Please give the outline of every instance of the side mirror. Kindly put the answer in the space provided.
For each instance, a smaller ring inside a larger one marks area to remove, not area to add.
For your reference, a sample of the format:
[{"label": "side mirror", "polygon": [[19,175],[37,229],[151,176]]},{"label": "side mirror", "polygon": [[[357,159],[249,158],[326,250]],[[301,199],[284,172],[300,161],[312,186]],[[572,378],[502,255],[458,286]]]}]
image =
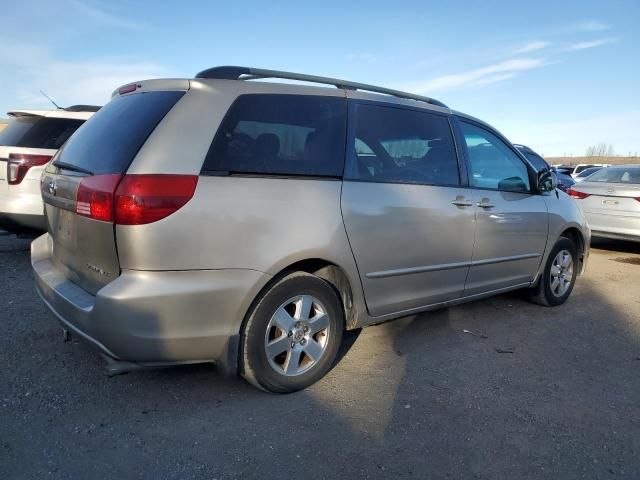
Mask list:
[{"label": "side mirror", "polygon": [[550,192],[556,189],[558,185],[558,180],[556,174],[552,171],[547,169],[542,171],[538,173],[538,181],[537,183],[538,191],[542,193],[546,192]]}]

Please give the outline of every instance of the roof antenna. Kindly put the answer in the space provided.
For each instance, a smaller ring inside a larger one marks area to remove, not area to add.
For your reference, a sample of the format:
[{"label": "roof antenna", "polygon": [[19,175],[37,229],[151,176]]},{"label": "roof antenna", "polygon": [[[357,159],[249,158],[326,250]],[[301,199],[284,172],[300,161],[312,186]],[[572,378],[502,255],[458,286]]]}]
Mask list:
[{"label": "roof antenna", "polygon": [[62,109],[62,107],[61,107],[52,99],[42,90],[39,90],[41,94],[47,98],[57,109]]}]

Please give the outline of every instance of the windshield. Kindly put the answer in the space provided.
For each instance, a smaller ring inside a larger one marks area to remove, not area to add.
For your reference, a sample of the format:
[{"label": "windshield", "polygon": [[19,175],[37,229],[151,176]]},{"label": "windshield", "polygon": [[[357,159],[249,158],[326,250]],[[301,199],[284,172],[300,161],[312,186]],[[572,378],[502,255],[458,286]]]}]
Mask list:
[{"label": "windshield", "polygon": [[609,168],[604,168],[591,175],[588,179],[589,182],[616,183],[627,184],[640,184],[640,167],[607,167]]}]

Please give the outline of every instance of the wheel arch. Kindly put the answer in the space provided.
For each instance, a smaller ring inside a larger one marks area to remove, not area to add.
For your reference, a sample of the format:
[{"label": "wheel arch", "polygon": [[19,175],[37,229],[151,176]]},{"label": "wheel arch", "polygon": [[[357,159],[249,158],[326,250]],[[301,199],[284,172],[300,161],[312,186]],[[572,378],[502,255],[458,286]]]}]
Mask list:
[{"label": "wheel arch", "polygon": [[581,231],[576,227],[571,226],[563,230],[559,237],[564,237],[568,238],[573,241],[577,248],[578,252],[579,272],[583,272],[586,259],[587,241],[584,237]]},{"label": "wheel arch", "polygon": [[242,365],[240,354],[240,344],[242,334],[252,312],[264,293],[284,277],[295,272],[305,272],[316,276],[326,281],[338,294],[345,317],[345,330],[356,329],[358,313],[354,303],[351,283],[344,269],[335,263],[319,258],[310,258],[294,262],[284,267],[269,280],[259,291],[251,302],[245,313],[242,321],[236,334],[229,339],[226,356],[218,365],[219,370],[226,376],[232,376],[241,373]]},{"label": "wheel arch", "polygon": [[[345,270],[335,263],[321,258],[309,258],[296,261],[284,267],[277,273],[273,276],[272,280],[266,284],[256,297],[258,298],[275,283],[285,276],[295,272],[305,272],[316,276],[324,280],[329,283],[339,296],[345,318],[345,327],[347,330],[355,328],[356,324],[357,314],[354,304],[353,288]],[[252,304],[245,317],[249,315],[254,305]],[[245,321],[241,327],[244,328]]]}]

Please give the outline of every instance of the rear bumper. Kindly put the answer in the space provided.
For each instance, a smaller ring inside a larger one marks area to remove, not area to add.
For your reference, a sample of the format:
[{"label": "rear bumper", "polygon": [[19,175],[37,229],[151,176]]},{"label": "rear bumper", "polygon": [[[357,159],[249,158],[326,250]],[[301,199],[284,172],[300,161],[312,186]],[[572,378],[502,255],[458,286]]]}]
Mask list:
[{"label": "rear bumper", "polygon": [[16,233],[30,232],[37,231],[42,232],[46,231],[46,224],[43,203],[39,189],[34,193],[0,193],[0,228]]},{"label": "rear bumper", "polygon": [[40,214],[41,215],[17,214],[0,212],[0,229],[3,229],[12,233],[29,233],[46,231],[46,223],[44,215]]},{"label": "rear bumper", "polygon": [[623,233],[618,233],[606,231],[592,231],[592,237],[600,238],[604,238],[618,240],[622,240],[640,242],[640,233],[636,235],[632,235]]},{"label": "rear bumper", "polygon": [[605,214],[587,211],[585,211],[585,215],[590,225],[592,236],[616,239],[631,240],[640,241],[640,215],[628,215],[630,214],[621,215],[609,213]]},{"label": "rear bumper", "polygon": [[50,257],[50,238],[47,233],[32,242],[32,266],[39,295],[65,328],[87,341],[111,358],[144,366],[160,366],[184,363],[209,362],[224,363],[226,369],[235,369],[238,336],[243,318],[255,296],[271,277],[261,272],[237,269],[221,270],[155,272],[124,270],[120,276],[104,287],[94,296],[68,280]]}]

